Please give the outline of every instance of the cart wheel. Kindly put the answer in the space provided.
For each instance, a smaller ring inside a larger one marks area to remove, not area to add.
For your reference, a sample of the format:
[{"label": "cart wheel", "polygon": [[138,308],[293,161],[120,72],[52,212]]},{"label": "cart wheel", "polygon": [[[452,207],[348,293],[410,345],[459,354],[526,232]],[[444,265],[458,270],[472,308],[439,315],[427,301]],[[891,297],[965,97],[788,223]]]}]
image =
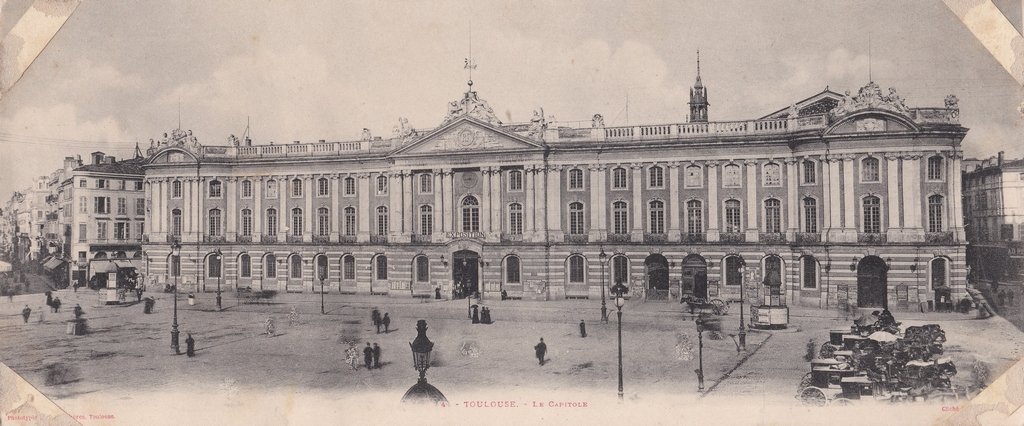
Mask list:
[{"label": "cart wheel", "polygon": [[855,404],[852,400],[845,398],[837,398],[829,402],[830,407],[831,406],[851,406]]},{"label": "cart wheel", "polygon": [[823,359],[834,358],[834,352],[837,347],[828,342],[824,342],[819,351],[819,357]]},{"label": "cart wheel", "polygon": [[800,391],[799,398],[803,405],[816,406],[820,407],[826,405],[828,400],[824,392],[820,388],[814,387],[808,387]]},{"label": "cart wheel", "polygon": [[798,389],[798,393],[803,389],[811,386],[813,382],[812,377],[812,373],[808,371],[803,377],[800,382]]},{"label": "cart wheel", "polygon": [[728,306],[722,300],[718,299],[712,299],[711,303],[714,309],[714,313],[720,315],[724,315],[728,313]]}]

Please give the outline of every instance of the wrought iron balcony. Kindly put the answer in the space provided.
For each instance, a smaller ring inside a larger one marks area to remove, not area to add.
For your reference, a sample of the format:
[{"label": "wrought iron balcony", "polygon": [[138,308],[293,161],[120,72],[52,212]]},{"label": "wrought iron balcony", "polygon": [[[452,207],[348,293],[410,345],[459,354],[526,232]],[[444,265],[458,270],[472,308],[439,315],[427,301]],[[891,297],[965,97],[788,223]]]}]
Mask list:
[{"label": "wrought iron balcony", "polygon": [[706,242],[706,233],[682,233],[681,238],[682,243],[701,243]]},{"label": "wrought iron balcony", "polygon": [[886,234],[880,233],[858,233],[858,243],[864,243],[881,244],[886,243]]},{"label": "wrought iron balcony", "polygon": [[179,235],[168,234],[166,237],[166,242],[169,243],[175,244],[180,244],[181,242],[181,236]]},{"label": "wrought iron balcony", "polygon": [[785,234],[781,233],[759,233],[759,242],[769,244],[780,244],[786,242]]},{"label": "wrought iron balcony", "polygon": [[260,240],[262,244],[263,243],[270,244],[279,242],[278,241],[278,236],[275,234],[265,234],[261,236]]},{"label": "wrought iron balcony", "polygon": [[741,243],[745,242],[746,238],[744,233],[734,232],[724,232],[720,234],[720,242],[727,243]]},{"label": "wrought iron balcony", "polygon": [[416,243],[428,243],[432,242],[432,235],[415,234],[411,234],[411,242]]},{"label": "wrought iron balcony", "polygon": [[222,235],[212,236],[214,235],[204,235],[203,238],[203,242],[208,243],[221,243],[225,242],[225,237]]},{"label": "wrought iron balcony", "polygon": [[618,243],[626,243],[630,242],[630,234],[607,234],[607,242]]},{"label": "wrought iron balcony", "polygon": [[370,238],[370,242],[376,244],[388,243],[388,236],[386,235],[371,235]]},{"label": "wrought iron balcony", "polygon": [[564,241],[567,243],[588,243],[589,239],[587,234],[564,234]]},{"label": "wrought iron balcony", "polygon": [[667,234],[661,233],[660,234],[656,233],[645,233],[643,237],[644,243],[662,243],[667,242]]},{"label": "wrought iron balcony", "polygon": [[312,240],[313,242],[318,243],[328,243],[331,241],[329,235],[313,235]]},{"label": "wrought iron balcony", "polygon": [[925,242],[933,244],[950,244],[954,242],[953,232],[929,232],[925,234]]},{"label": "wrought iron balcony", "polygon": [[253,239],[251,235],[246,236],[244,235],[240,235],[236,237],[237,242],[242,243],[252,243]]},{"label": "wrought iron balcony", "polygon": [[290,234],[286,236],[286,242],[289,243],[299,243],[303,242],[303,236],[301,235],[292,235]]},{"label": "wrought iron balcony", "polygon": [[796,243],[802,244],[806,244],[821,243],[821,233],[812,233],[802,232],[800,233],[796,233],[795,236]]},{"label": "wrought iron balcony", "polygon": [[502,242],[521,242],[525,239],[522,233],[515,234],[509,233],[502,233],[500,237]]},{"label": "wrought iron balcony", "polygon": [[343,243],[353,243],[357,242],[357,237],[354,235],[344,235],[340,236],[340,242]]}]

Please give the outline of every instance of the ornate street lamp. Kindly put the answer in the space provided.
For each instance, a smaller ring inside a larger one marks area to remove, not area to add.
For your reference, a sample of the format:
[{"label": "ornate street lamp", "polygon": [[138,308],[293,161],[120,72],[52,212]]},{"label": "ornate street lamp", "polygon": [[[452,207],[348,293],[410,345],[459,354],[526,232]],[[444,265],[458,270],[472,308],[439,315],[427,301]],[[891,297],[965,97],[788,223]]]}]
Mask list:
[{"label": "ornate street lamp", "polygon": [[327,266],[320,270],[319,263],[320,257],[317,257],[317,263],[316,267],[318,270],[318,277],[321,283],[321,314],[325,314],[324,286],[324,282],[326,278],[327,272]]},{"label": "ornate street lamp", "polygon": [[427,325],[425,320],[418,320],[416,328],[417,332],[417,337],[410,344],[413,357],[413,365],[420,375],[416,384],[409,388],[402,398],[402,403],[420,403],[447,404],[447,398],[437,389],[428,383],[425,377],[425,373],[430,365],[430,356],[432,351],[433,343],[426,336]]},{"label": "ornate street lamp", "polygon": [[618,282],[610,289],[615,296],[615,304],[617,308],[618,328],[618,397],[621,402],[623,399],[623,384],[622,361],[622,326],[621,322],[622,316],[622,309],[625,303],[624,295],[628,292],[628,288],[624,286],[621,282]]},{"label": "ornate street lamp", "polygon": [[704,319],[699,316],[695,318],[695,323],[698,334],[699,346],[699,367],[695,372],[698,378],[698,392],[704,392],[704,383],[703,360],[703,345],[702,334],[705,329]]},{"label": "ornate street lamp", "polygon": [[605,274],[605,266],[607,255],[604,251],[602,246],[599,256],[601,267],[601,283],[602,287],[601,292],[601,319],[602,323],[607,323],[608,319],[606,304],[606,287],[605,283],[606,279]]},{"label": "ornate street lamp", "polygon": [[214,256],[218,263],[217,289],[216,296],[216,300],[217,310],[220,311],[222,310],[221,283],[224,268],[222,250],[218,249],[214,251]]},{"label": "ornate street lamp", "polygon": [[[179,334],[177,317],[178,275],[173,272],[173,264],[169,264],[168,267],[174,278],[174,288],[173,317],[171,331],[171,346],[176,355],[180,355],[179,342]],[[180,273],[180,253],[181,245],[176,242],[171,245],[171,259],[178,262],[179,268],[178,272]]]},{"label": "ornate street lamp", "polygon": [[738,334],[739,342],[738,350],[746,351],[746,338],[745,317],[744,319],[745,311],[744,304],[745,296],[746,278],[745,276],[748,270],[745,263],[740,265],[740,289],[739,287],[740,295],[740,329]]}]

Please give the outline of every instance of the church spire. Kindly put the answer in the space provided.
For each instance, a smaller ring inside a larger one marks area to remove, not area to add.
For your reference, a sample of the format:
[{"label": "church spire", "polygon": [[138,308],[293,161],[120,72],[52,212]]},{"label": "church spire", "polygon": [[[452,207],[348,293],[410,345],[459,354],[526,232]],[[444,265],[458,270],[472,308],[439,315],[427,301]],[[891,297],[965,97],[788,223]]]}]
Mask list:
[{"label": "church spire", "polygon": [[695,84],[690,90],[690,111],[689,122],[708,122],[708,109],[709,103],[707,97],[707,91],[702,83],[700,73],[700,63],[699,50],[697,50],[697,74]]}]

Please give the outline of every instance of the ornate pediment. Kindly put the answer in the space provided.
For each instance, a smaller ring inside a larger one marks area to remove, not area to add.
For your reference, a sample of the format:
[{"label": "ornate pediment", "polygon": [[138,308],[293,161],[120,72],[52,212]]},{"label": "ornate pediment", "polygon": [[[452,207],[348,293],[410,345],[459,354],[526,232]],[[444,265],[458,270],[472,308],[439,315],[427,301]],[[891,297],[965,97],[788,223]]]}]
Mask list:
[{"label": "ornate pediment", "polygon": [[874,82],[870,82],[865,86],[860,88],[856,96],[851,96],[850,92],[846,91],[843,97],[838,104],[830,112],[833,117],[842,117],[866,109],[881,109],[890,111],[905,115],[909,112],[904,100],[893,87],[888,89],[888,95],[884,95],[878,85]]},{"label": "ornate pediment", "polygon": [[170,134],[164,133],[162,138],[158,141],[150,138],[150,146],[147,150],[147,155],[152,155],[165,148],[175,147],[182,148],[195,153],[200,150],[201,146],[193,135],[191,130],[186,131],[179,129],[173,129]]},{"label": "ornate pediment", "polygon": [[476,92],[472,90],[470,85],[470,90],[466,91],[462,100],[453,101],[448,104],[448,111],[442,123],[449,123],[460,117],[467,115],[481,121],[497,126],[503,124],[496,116],[486,100],[479,98]]},{"label": "ornate pediment", "polygon": [[396,153],[400,155],[405,154],[425,154],[466,153],[488,151],[526,150],[541,149],[536,143],[520,136],[503,132],[470,119],[465,118],[443,127],[434,133],[426,136],[422,139],[413,143]]}]

